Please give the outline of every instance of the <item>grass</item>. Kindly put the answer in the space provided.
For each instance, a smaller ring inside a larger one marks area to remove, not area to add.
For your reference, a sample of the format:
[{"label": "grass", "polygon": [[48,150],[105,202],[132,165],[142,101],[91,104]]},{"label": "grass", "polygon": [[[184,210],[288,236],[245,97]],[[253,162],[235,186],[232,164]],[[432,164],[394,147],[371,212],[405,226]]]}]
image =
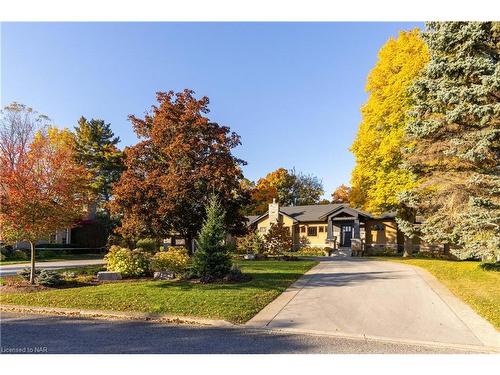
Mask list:
[{"label": "grass", "polygon": [[480,263],[473,261],[454,261],[431,259],[411,259],[399,258],[379,257],[378,259],[408,264],[420,267],[427,270],[448,288],[453,293],[474,309],[477,313],[494,325],[498,331],[500,328],[500,273],[492,271],[485,271],[480,268]]},{"label": "grass", "polygon": [[92,286],[27,293],[0,294],[0,302],[4,304],[91,309],[161,313],[185,316],[194,316],[215,319],[222,319],[235,323],[243,323],[247,321],[285,290],[293,282],[319,262],[309,261],[242,261],[237,263],[243,272],[252,276],[252,280],[244,283],[197,284],[181,281],[130,280],[126,282],[110,283]]},{"label": "grass", "polygon": [[[54,254],[56,255],[44,256],[39,256],[35,259],[37,263],[42,262],[54,261],[75,260],[80,260],[99,259],[103,258],[104,254]],[[8,260],[0,261],[0,265],[6,265],[19,264],[30,263],[30,258],[22,260]]]}]

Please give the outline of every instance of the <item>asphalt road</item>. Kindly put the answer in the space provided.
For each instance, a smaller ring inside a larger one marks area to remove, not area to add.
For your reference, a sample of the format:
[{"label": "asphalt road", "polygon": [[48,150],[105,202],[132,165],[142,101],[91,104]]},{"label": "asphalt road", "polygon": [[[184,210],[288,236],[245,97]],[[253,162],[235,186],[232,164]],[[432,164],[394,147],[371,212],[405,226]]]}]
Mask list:
[{"label": "asphalt road", "polygon": [[0,333],[1,353],[25,352],[52,353],[145,353],[186,354],[272,354],[295,353],[401,353],[420,354],[443,353],[466,353],[455,349],[437,348],[416,345],[398,344],[364,340],[301,334],[283,333],[245,328],[219,328],[195,326],[172,325],[134,321],[114,321],[9,313],[3,312],[1,316]]},{"label": "asphalt road", "polygon": [[[104,259],[88,259],[86,260],[75,260],[38,262],[36,264],[36,269],[42,270],[43,269],[53,270],[57,269],[72,268],[85,266],[92,265],[99,265],[104,264]],[[20,271],[26,268],[30,268],[30,263],[25,263],[21,264],[1,265],[0,268],[0,276],[15,275]]]}]

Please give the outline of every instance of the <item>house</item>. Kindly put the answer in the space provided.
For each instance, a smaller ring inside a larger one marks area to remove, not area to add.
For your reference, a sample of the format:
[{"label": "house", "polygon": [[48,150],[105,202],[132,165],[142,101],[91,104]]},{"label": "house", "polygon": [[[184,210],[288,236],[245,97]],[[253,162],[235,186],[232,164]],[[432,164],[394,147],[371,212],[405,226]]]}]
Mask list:
[{"label": "house", "polygon": [[380,216],[375,216],[367,212],[350,207],[346,204],[307,205],[301,206],[281,206],[274,199],[265,215],[247,217],[249,227],[263,235],[268,231],[271,224],[280,221],[288,228],[293,239],[293,248],[297,249],[305,244],[312,247],[329,247],[335,249],[348,249],[355,248],[364,250],[382,248],[390,248],[401,252],[404,244],[404,236],[398,229],[395,219],[395,213],[387,213]]}]

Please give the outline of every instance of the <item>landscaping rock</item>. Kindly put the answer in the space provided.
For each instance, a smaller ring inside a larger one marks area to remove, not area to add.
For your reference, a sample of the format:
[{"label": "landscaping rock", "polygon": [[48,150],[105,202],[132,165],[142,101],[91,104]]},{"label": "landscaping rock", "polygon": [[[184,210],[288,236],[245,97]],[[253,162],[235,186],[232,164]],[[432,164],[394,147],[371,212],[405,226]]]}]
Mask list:
[{"label": "landscaping rock", "polygon": [[158,272],[154,272],[154,279],[161,280],[171,280],[175,278],[175,273],[171,271],[162,271]]},{"label": "landscaping rock", "polygon": [[121,280],[122,278],[120,273],[118,272],[105,271],[101,271],[97,273],[97,279],[100,281],[108,281]]},{"label": "landscaping rock", "polygon": [[253,254],[245,254],[244,257],[245,260],[253,260],[255,259],[255,255]]}]

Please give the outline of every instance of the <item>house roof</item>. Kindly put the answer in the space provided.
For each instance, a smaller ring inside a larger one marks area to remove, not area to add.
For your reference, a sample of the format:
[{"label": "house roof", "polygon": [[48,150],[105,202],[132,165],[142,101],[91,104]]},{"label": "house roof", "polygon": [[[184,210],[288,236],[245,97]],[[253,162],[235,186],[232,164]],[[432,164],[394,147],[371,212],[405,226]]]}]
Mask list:
[{"label": "house roof", "polygon": [[327,214],[343,206],[343,204],[327,204],[323,205],[315,205],[293,206],[288,206],[280,207],[280,212],[284,213],[298,221],[322,221]]},{"label": "house roof", "polygon": [[[292,206],[279,206],[279,213],[285,215],[299,222],[322,221],[326,220],[328,215],[342,209],[351,210],[357,212],[357,213],[370,218],[374,217],[367,212],[352,208],[347,204],[327,204],[323,205],[314,205]],[[249,225],[253,224],[263,218],[267,217],[268,213],[267,212],[258,216],[246,216],[249,221]]]}]

